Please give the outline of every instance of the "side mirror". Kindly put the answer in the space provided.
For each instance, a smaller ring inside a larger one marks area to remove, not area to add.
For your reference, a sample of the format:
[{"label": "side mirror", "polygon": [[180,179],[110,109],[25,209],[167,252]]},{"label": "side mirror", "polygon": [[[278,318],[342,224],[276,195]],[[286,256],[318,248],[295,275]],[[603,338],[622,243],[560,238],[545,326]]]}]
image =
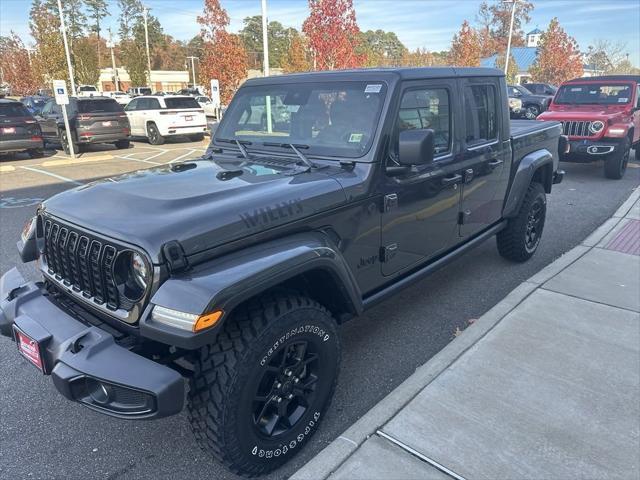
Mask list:
[{"label": "side mirror", "polygon": [[434,131],[430,129],[415,129],[413,130],[404,130],[400,132],[399,138],[398,161],[401,165],[418,165],[432,163],[434,156]]}]

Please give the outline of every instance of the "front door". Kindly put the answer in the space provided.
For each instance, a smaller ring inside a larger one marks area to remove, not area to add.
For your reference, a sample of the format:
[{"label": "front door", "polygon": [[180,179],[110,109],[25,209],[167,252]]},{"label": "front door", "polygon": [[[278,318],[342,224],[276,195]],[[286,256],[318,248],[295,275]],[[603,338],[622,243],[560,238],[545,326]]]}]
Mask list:
[{"label": "front door", "polygon": [[[384,200],[382,219],[381,241],[382,273],[387,276],[415,265],[451,247],[457,241],[457,220],[459,211],[462,176],[456,158],[453,123],[458,108],[455,96],[455,81],[436,80],[432,81],[408,82],[403,86],[401,102],[396,115],[396,123],[392,131],[383,186]],[[392,172],[397,165],[399,131],[406,129],[433,129],[435,136],[435,157],[433,163],[411,167],[410,171],[399,173]]]},{"label": "front door", "polygon": [[500,81],[496,78],[460,79],[463,94],[464,142],[464,149],[462,165],[463,182],[459,237],[467,237],[473,235],[500,220],[504,197],[508,183],[510,163],[511,159],[510,140],[503,132],[507,131],[503,114],[502,97],[500,93]]}]

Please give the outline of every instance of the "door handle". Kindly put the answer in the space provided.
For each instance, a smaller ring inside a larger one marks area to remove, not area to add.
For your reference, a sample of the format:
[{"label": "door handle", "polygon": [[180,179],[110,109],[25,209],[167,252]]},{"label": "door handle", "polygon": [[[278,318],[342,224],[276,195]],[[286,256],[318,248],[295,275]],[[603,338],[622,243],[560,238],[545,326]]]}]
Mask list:
[{"label": "door handle", "polygon": [[441,181],[442,186],[447,186],[460,183],[462,180],[462,175],[458,174],[448,177],[444,177]]},{"label": "door handle", "polygon": [[503,160],[497,159],[495,159],[488,162],[488,166],[492,168],[495,168],[503,163]]}]

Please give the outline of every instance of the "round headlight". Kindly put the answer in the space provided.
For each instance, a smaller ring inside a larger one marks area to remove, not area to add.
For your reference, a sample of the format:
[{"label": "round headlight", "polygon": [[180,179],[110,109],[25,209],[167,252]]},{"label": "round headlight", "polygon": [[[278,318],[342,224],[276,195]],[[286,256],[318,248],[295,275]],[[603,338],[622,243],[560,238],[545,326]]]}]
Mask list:
[{"label": "round headlight", "polygon": [[144,289],[146,289],[148,283],[149,277],[149,270],[146,262],[143,257],[139,254],[134,252],[131,257],[131,266],[133,273],[134,278],[137,284]]},{"label": "round headlight", "polygon": [[604,127],[604,122],[600,121],[592,121],[589,127],[590,132],[596,134],[600,132]]}]

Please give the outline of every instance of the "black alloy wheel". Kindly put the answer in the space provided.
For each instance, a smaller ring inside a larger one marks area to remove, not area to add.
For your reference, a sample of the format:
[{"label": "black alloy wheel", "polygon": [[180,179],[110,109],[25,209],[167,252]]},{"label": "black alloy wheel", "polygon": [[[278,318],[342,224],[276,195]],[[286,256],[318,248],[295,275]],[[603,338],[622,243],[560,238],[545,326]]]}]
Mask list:
[{"label": "black alloy wheel", "polygon": [[293,428],[304,415],[314,400],[320,373],[319,356],[306,340],[285,345],[281,348],[267,365],[263,375],[258,384],[253,401],[253,423],[259,433],[268,437],[274,437],[285,434]]},{"label": "black alloy wheel", "polygon": [[528,252],[534,252],[536,249],[540,240],[542,231],[541,226],[544,219],[544,205],[541,199],[538,198],[531,206],[527,216],[527,221],[525,237],[525,247]]}]

